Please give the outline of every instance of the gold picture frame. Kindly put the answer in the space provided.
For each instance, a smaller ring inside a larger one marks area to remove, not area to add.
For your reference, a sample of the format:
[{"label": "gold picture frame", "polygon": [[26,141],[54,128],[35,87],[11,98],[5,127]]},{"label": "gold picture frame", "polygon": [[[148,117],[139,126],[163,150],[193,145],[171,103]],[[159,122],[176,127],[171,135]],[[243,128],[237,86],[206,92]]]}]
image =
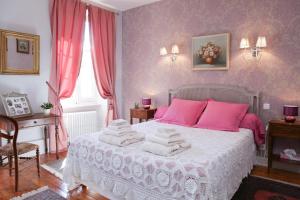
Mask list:
[{"label": "gold picture frame", "polygon": [[6,30],[0,30],[0,74],[13,75],[38,75],[40,71],[40,37],[37,35]]}]

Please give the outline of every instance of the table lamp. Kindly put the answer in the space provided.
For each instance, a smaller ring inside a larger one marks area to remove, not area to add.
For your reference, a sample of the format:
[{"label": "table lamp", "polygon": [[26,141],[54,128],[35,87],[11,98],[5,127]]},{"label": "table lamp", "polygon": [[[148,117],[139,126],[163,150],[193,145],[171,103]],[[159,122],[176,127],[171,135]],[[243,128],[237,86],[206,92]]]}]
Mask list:
[{"label": "table lamp", "polygon": [[294,123],[296,120],[296,116],[298,116],[298,106],[288,105],[284,105],[283,108],[283,115],[285,116],[284,120],[285,118],[285,122],[290,123]]},{"label": "table lamp", "polygon": [[146,109],[150,109],[151,103],[151,98],[147,97],[143,97],[145,98],[142,98],[142,104],[145,110]]}]

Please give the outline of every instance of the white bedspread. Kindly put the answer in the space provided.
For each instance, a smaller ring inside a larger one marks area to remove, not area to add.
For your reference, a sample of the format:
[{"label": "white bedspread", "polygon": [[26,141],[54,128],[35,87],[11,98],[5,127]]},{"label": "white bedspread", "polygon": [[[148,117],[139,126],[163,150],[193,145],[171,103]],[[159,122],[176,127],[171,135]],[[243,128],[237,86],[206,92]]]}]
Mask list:
[{"label": "white bedspread", "polygon": [[180,132],[186,140],[192,144],[192,148],[186,151],[172,157],[163,157],[142,151],[140,147],[141,142],[125,147],[118,147],[103,143],[98,140],[98,132],[89,137],[85,136],[76,139],[70,144],[64,175],[64,181],[71,187],[78,183],[82,183],[110,199],[146,200],[155,199],[164,200],[173,199],[230,200],[238,188],[243,178],[247,176],[252,169],[255,156],[255,145],[252,131],[247,129],[242,129],[238,132],[227,132],[185,127],[160,123],[153,121],[134,125],[133,129],[146,134],[155,134],[155,130],[159,127],[175,128]]}]

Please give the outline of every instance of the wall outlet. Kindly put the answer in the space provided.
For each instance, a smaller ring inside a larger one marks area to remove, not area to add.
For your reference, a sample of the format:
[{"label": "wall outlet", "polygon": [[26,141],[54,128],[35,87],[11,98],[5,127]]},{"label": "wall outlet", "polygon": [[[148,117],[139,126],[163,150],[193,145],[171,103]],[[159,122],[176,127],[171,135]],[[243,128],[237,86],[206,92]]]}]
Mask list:
[{"label": "wall outlet", "polygon": [[266,110],[270,110],[270,104],[268,103],[264,103],[263,105],[263,109]]}]

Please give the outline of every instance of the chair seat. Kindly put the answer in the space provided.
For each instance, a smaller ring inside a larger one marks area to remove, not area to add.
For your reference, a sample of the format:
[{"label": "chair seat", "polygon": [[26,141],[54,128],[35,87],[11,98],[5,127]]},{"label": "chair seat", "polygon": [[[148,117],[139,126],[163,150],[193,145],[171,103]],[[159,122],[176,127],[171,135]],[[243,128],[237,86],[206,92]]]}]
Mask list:
[{"label": "chair seat", "polygon": [[[19,155],[30,152],[31,151],[38,149],[39,147],[38,145],[30,143],[25,143],[25,142],[23,143],[17,143],[17,154]],[[13,148],[12,143],[8,144],[7,144],[1,147],[0,148],[0,155],[3,156],[12,156],[13,154]]]}]

